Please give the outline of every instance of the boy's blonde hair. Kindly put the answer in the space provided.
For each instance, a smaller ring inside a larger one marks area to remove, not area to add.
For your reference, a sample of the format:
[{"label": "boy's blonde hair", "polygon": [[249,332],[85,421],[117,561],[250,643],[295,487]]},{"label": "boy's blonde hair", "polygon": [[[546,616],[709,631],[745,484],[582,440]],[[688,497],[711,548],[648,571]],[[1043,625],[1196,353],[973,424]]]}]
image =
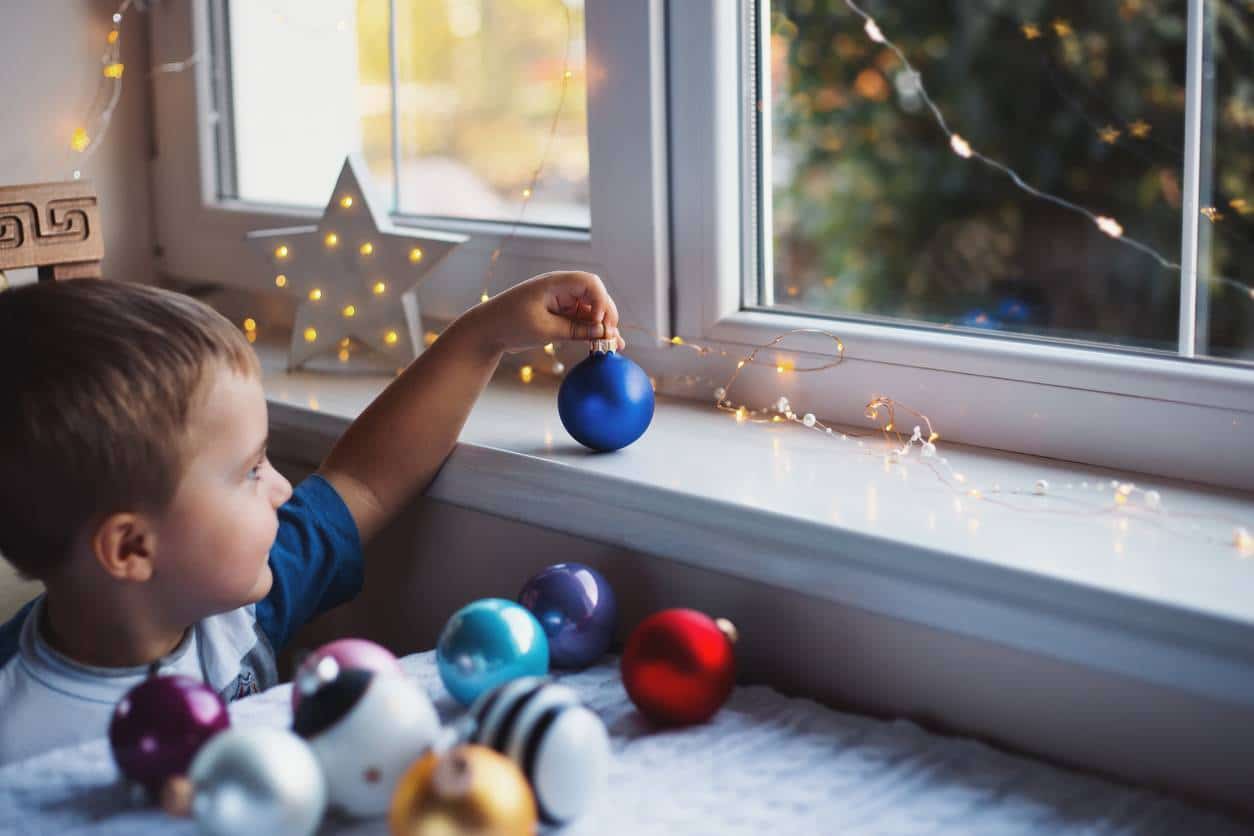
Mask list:
[{"label": "boy's blonde hair", "polygon": [[68,558],[75,539],[89,526],[120,510],[162,513],[174,496],[186,462],[188,418],[209,367],[215,360],[246,376],[260,374],[256,356],[240,332],[226,319],[205,304],[182,294],[136,284],[83,279],[37,283],[0,293],[0,551],[25,577],[46,580]]}]

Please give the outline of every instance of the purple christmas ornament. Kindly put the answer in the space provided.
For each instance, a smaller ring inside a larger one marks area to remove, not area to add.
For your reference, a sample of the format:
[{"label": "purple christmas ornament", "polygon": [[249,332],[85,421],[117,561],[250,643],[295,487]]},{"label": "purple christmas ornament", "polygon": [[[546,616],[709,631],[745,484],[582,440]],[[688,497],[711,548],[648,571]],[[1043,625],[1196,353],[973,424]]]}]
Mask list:
[{"label": "purple christmas ornament", "polygon": [[576,563],[564,563],[548,567],[528,580],[519,595],[518,601],[533,614],[543,627],[549,640],[551,666],[561,668],[584,668],[596,662],[609,648],[616,630],[617,608],[614,592],[603,575],[590,567]]},{"label": "purple christmas ornament", "polygon": [[113,755],[121,772],[129,779],[143,785],[154,799],[168,778],[186,773],[196,753],[207,740],[230,725],[229,713],[222,699],[204,683],[188,676],[151,676],[130,690],[117,704],[109,728],[109,738]]}]

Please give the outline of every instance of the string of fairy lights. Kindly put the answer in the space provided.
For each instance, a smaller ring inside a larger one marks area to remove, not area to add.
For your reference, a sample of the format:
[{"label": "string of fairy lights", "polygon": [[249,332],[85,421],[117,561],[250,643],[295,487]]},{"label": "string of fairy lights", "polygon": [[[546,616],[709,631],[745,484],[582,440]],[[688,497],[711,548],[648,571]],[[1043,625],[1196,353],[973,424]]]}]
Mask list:
[{"label": "string of fairy lights", "polygon": [[[940,435],[927,415],[890,397],[877,395],[865,405],[864,416],[877,423],[885,446],[869,445],[865,436],[822,421],[814,413],[798,411],[784,395],[762,408],[733,400],[730,393],[746,366],[774,366],[777,373],[817,373],[835,368],[844,361],[845,346],[838,336],[824,329],[791,329],[739,356],[727,378],[720,383],[698,373],[670,377],[676,383],[711,386],[715,408],[731,415],[739,423],[792,424],[853,446],[859,452],[895,464],[914,457],[955,495],[954,501],[984,502],[1014,511],[1092,517],[1113,515],[1124,528],[1131,513],[1171,534],[1183,534],[1170,524],[1177,519],[1193,519],[1192,537],[1196,536],[1198,520],[1220,521],[1233,526],[1230,541],[1206,536],[1207,541],[1228,543],[1244,555],[1254,555],[1254,535],[1237,521],[1221,515],[1169,513],[1160,493],[1127,481],[1096,478],[1063,484],[1063,495],[1041,478],[1028,488],[974,487],[938,450]],[[975,159],[1005,174],[1022,191],[1088,217],[1103,233],[1154,258],[1163,268],[1180,268],[1148,245],[1127,235],[1118,220],[1032,186],[1008,166],[976,150],[950,126],[901,48],[886,37],[875,20],[851,0],[845,0],[847,7],[862,19],[867,37],[893,51],[913,77],[917,90],[945,135],[952,152],[965,159]],[[124,71],[119,48],[121,28],[129,10],[144,8],[144,0],[124,0],[114,13],[101,64],[105,104],[86,125],[75,129],[69,145],[86,159],[103,139],[120,96]],[[487,301],[497,263],[521,224],[543,176],[566,103],[572,72],[570,64],[574,36],[571,10],[564,3],[568,40],[560,77],[561,91],[542,154],[521,194],[522,202],[510,229],[492,251],[479,300]],[[779,344],[797,334],[816,334],[833,340],[836,355],[828,362],[798,368]],[[620,329],[641,331],[668,348],[691,351],[701,359],[732,358],[727,348],[697,344],[676,336],[666,340],[647,328],[621,323]],[[1075,511],[1017,502],[1020,497],[1040,498],[1047,495],[1079,505]],[[548,373],[558,377],[566,370],[553,343],[543,346]],[[184,61],[161,65],[152,72],[180,72],[197,63],[198,55]],[[530,383],[538,377],[536,366],[525,364],[518,371],[523,383]],[[251,342],[256,339],[257,322],[250,316],[244,326]],[[1024,24],[1023,34],[1030,39],[1040,34],[1035,24]],[[429,346],[439,337],[437,332],[427,331],[423,342]],[[1254,290],[1230,279],[1221,279],[1237,285],[1254,297]],[[763,351],[774,354],[772,361],[760,358]],[[1078,489],[1086,498],[1067,496]],[[1218,212],[1207,217],[1214,223],[1220,217]]]},{"label": "string of fairy lights", "polygon": [[[71,151],[77,156],[71,175],[75,181],[81,178],[81,168],[102,144],[121,98],[126,67],[122,59],[121,50],[123,26],[131,11],[140,12],[147,10],[150,0],[123,0],[111,15],[111,26],[105,37],[105,46],[100,59],[101,74],[86,120],[72,129],[68,144]],[[200,54],[194,54],[186,59],[160,64],[150,70],[151,76],[183,72],[199,62]]]},{"label": "string of fairy lights", "polygon": [[[1165,269],[1180,270],[1181,264],[1170,259],[1151,246],[1126,234],[1124,226],[1116,218],[1096,212],[1075,202],[1038,188],[1025,181],[1012,167],[975,149],[966,138],[951,128],[943,112],[927,91],[922,75],[911,62],[901,47],[885,36],[875,19],[853,0],[843,0],[848,9],[862,19],[864,32],[870,40],[891,50],[901,62],[915,90],[944,134],[953,153],[964,159],[974,159],[1006,175],[1017,188],[1032,196],[1088,218],[1104,234],[1147,255]],[[1254,300],[1254,288],[1228,276],[1212,275],[1212,280],[1232,287]],[[1112,145],[1122,133],[1112,125],[1106,125],[1099,133],[1099,138]],[[1057,18],[1052,24],[1053,31],[1062,38],[1072,33],[1070,22]],[[1041,37],[1041,27],[1034,23],[1025,23],[1021,29],[1028,41]],[[1200,208],[1200,213],[1213,223],[1223,219],[1223,214],[1215,206]],[[1140,119],[1128,126],[1133,135],[1148,135],[1149,125]],[[1237,211],[1247,210],[1248,203],[1238,197],[1233,205]]]}]

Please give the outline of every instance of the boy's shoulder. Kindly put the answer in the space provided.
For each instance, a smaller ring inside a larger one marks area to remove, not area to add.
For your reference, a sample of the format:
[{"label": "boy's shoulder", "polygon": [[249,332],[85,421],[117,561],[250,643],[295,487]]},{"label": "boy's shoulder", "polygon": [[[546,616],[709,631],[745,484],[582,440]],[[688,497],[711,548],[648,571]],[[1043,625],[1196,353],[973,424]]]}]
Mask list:
[{"label": "boy's shoulder", "polygon": [[0,625],[0,668],[2,668],[18,655],[22,628],[39,598],[36,598],[27,603],[12,617],[2,625]]}]

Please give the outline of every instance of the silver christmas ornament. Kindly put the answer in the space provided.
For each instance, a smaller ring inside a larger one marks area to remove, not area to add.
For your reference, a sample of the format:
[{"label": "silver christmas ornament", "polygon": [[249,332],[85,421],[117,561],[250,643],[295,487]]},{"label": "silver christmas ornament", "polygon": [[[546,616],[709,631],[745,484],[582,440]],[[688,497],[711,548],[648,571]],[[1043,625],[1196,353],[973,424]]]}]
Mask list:
[{"label": "silver christmas ornament", "polygon": [[291,732],[281,729],[254,727],[229,729],[216,735],[197,754],[188,773],[193,787],[192,811],[201,833],[210,836],[245,833],[260,833],[266,836],[309,836],[317,830],[327,805],[327,794],[325,780],[317,760],[307,744]]}]

